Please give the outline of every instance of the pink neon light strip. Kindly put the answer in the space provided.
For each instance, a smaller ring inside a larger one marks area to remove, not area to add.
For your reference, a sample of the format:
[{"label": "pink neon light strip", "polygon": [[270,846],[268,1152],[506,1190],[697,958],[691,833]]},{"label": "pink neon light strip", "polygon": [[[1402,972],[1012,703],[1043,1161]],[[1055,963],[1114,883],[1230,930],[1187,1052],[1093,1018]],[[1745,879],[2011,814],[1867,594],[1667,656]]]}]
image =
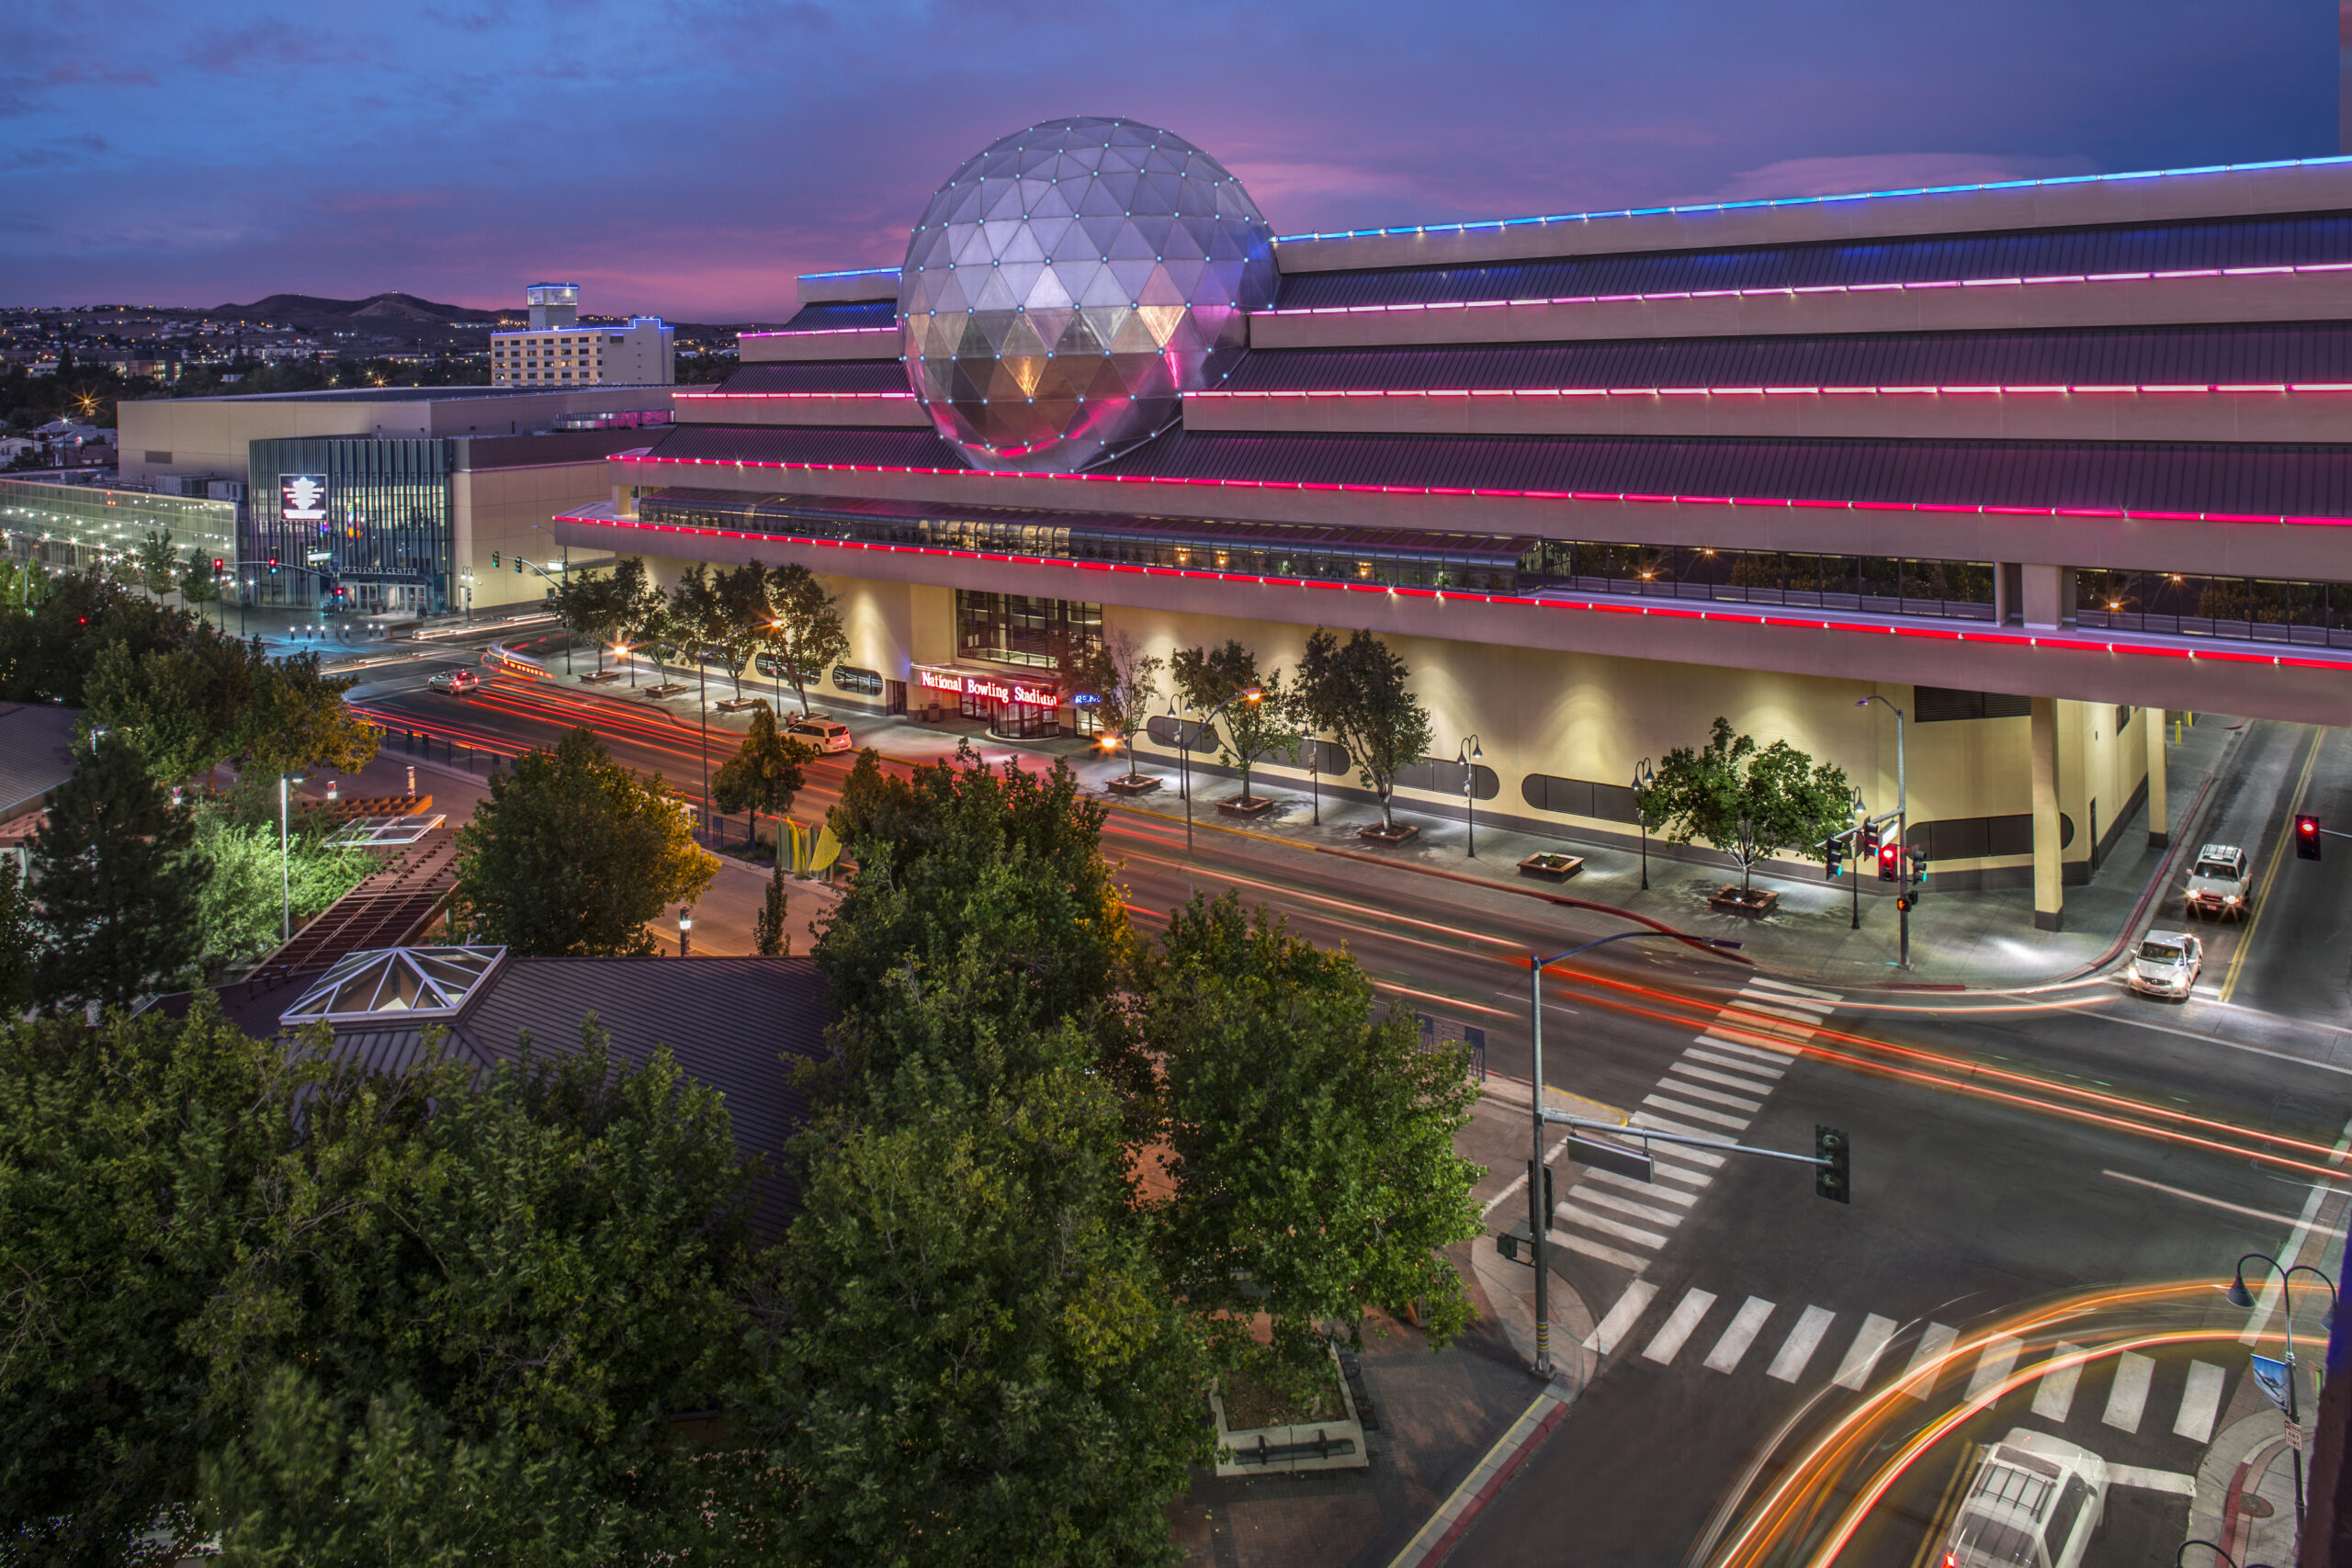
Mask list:
[{"label": "pink neon light strip", "polygon": [[701,468],[739,468],[937,476],[973,480],[1032,479],[1086,483],[1418,496],[1449,496],[1534,501],[1758,506],[2019,516],[2101,518],[2120,520],[2337,526],[2352,525],[2352,518],[2312,515],[2235,514],[2071,507],[2028,507],[1976,504],[1536,491],[1461,487],[1404,486],[1142,475],[1001,473],[977,469],[883,465],[795,463],[773,460],[668,457],[639,450],[609,455],[607,462]]},{"label": "pink neon light strip", "polygon": [[739,333],[739,339],[767,338],[788,336],[825,336],[867,334],[886,333],[896,334],[899,328],[894,323],[889,326],[811,328],[794,330],[788,329]]},{"label": "pink neon light strip", "polygon": [[781,391],[761,392],[714,390],[710,391],[679,391],[673,394],[676,400],[915,400],[912,391]]},{"label": "pink neon light strip", "polygon": [[[2352,383],[2301,383],[2294,384],[1941,385],[1677,387],[1520,389],[1271,389],[1249,390],[1209,389],[1184,392],[1185,401],[1245,399],[1431,398],[1653,398],[1675,396],[1725,397],[1889,395],[2264,394],[2352,392]],[[903,396],[911,394],[865,394],[878,396]]]},{"label": "pink neon light strip", "polygon": [[1465,301],[1413,302],[1350,306],[1305,307],[1252,311],[1252,317],[1369,313],[1583,305],[1895,291],[1914,291],[1964,288],[2003,288],[2065,284],[2075,285],[2290,274],[2319,274],[2352,271],[2352,263],[2131,273],[1813,286]]},{"label": "pink neon light strip", "polygon": [[1662,616],[1670,619],[1913,637],[1956,642],[2169,657],[2219,662],[2337,671],[2352,670],[2352,660],[2294,658],[2224,649],[2185,649],[2077,636],[2066,637],[1930,626],[1883,625],[1611,601],[1598,597],[1510,595],[1225,572],[1216,570],[1035,557],[1016,554],[707,528],[576,514],[559,514],[553,521],[707,537],[770,541],[808,546],[1282,587],[1328,589],[1474,603]]}]

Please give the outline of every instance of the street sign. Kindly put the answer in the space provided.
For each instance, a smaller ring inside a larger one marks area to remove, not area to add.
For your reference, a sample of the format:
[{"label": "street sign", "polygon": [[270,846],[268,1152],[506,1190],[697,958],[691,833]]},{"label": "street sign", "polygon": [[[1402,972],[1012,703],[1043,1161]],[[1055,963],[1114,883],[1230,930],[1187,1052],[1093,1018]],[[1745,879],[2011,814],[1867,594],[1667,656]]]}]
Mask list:
[{"label": "street sign", "polygon": [[1633,1179],[1647,1183],[1653,1179],[1654,1159],[1645,1148],[1637,1148],[1603,1138],[1588,1136],[1571,1130],[1566,1138],[1567,1152],[1571,1160]]},{"label": "street sign", "polygon": [[2283,1413],[2290,1407],[2291,1393],[2290,1386],[2290,1364],[2286,1361],[2256,1354],[2250,1357],[2254,1377],[2263,1391]]},{"label": "street sign", "polygon": [[1486,1036],[1483,1027],[1464,1024],[1452,1019],[1442,1019],[1417,1011],[1415,1017],[1420,1046],[1424,1049],[1435,1049],[1442,1044],[1465,1044],[1471,1052],[1473,1074],[1483,1082],[1486,1077]]}]

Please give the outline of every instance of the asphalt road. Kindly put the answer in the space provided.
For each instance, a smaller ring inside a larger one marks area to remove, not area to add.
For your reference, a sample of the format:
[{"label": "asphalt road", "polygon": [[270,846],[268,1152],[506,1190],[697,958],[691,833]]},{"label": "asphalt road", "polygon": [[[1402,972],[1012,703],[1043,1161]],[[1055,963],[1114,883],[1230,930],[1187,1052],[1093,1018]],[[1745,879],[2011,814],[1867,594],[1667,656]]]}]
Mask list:
[{"label": "asphalt road", "polygon": [[[2306,1208],[2315,1166],[2352,1125],[2352,974],[2336,879],[2352,874],[2352,841],[2318,864],[2296,860],[2283,835],[2297,804],[2352,830],[2352,744],[2343,733],[2257,725],[2210,808],[2201,837],[2245,844],[2261,873],[2253,918],[2211,931],[2199,993],[2183,1005],[2152,1003],[2105,979],[2018,998],[1771,990],[1737,964],[1667,942],[1624,942],[1589,955],[1547,987],[1546,1079],[1553,1087],[1709,1135],[1809,1151],[1816,1124],[1844,1128],[1855,1147],[1852,1204],[1816,1199],[1805,1168],[1750,1161],[1660,1178],[1646,1191],[1561,1165],[1555,1272],[1598,1319],[1624,1318],[1590,1388],[1456,1550],[1457,1563],[1678,1564],[1706,1534],[1723,1499],[1768,1479],[1805,1429],[1860,1397],[1837,1382],[1862,1343],[1884,1340],[1871,1374],[1883,1382],[1939,1332],[1965,1335],[2029,1303],[2136,1281],[2223,1278],[2239,1253],[2278,1249]],[[1147,927],[1194,889],[1268,902],[1317,942],[1346,944],[1398,1000],[1487,1030],[1489,1071],[1526,1077],[1527,958],[1623,930],[1622,922],[1505,892],[1209,833],[1188,857],[1182,823],[1114,812],[1105,840]],[[2036,1413],[2030,1385],[1954,1433],[1890,1495],[1844,1560],[1910,1563],[1964,1446],[2020,1424],[2062,1435],[2151,1477],[2193,1473],[2202,1451],[2190,1390],[2222,1375],[2217,1413],[2241,1393],[2245,1354],[2233,1339],[2152,1352],[2144,1394],[2112,1358],[2087,1365],[2064,1411]],[[357,694],[379,715],[513,748],[548,741],[573,717],[541,696],[452,699],[419,691],[420,663]],[[2177,1482],[2117,1489],[2094,1564],[2167,1559],[2187,1521]],[[616,713],[603,727],[616,758],[685,781],[701,768],[693,732]],[[827,761],[794,809],[808,820],[829,806],[846,762]],[[1917,1421],[1949,1410],[1973,1373],[1964,1366],[1938,1380]]]}]

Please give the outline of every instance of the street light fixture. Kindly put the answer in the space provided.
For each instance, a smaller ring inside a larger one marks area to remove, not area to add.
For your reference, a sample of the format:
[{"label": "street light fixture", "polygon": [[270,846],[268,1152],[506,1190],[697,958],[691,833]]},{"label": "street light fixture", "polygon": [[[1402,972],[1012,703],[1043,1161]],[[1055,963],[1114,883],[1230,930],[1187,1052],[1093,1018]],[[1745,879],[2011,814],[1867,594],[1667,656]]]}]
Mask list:
[{"label": "street light fixture", "polygon": [[1464,772],[1463,792],[1464,796],[1467,841],[1467,858],[1476,858],[1475,845],[1475,796],[1476,764],[1484,759],[1478,736],[1472,734],[1464,739],[1458,749],[1457,761]]},{"label": "street light fixture", "polygon": [[691,930],[693,925],[692,906],[683,904],[679,908],[677,919],[681,958],[690,956]]},{"label": "street light fixture", "polygon": [[[2245,1286],[2245,1269],[2248,1262],[2267,1263],[2278,1276],[2285,1318],[2287,1348],[2285,1357],[2286,1386],[2285,1418],[2291,1428],[2300,1425],[2292,1301],[2290,1284],[2294,1273],[2310,1273],[2328,1288],[2330,1305],[2324,1319],[2332,1323],[2338,1299],[2335,1284],[2324,1271],[2308,1264],[2284,1265],[2269,1255],[2251,1253],[2240,1258],[2225,1298],[2234,1306],[2251,1310],[2256,1301]],[[2297,1523],[2300,1536],[2305,1514],[2304,1468],[2301,1442],[2291,1445]]]},{"label": "street light fixture", "polygon": [[298,786],[307,779],[306,773],[281,773],[278,780],[280,786],[281,840],[282,942],[290,942],[290,857],[288,822],[289,818],[289,784]]},{"label": "street light fixture", "polygon": [[1903,894],[1898,898],[1899,940],[1897,967],[1910,969],[1908,958],[1908,880],[1910,874],[1907,840],[1907,797],[1905,769],[1904,713],[1883,695],[1875,693],[1855,702],[1856,707],[1864,707],[1874,702],[1884,705],[1894,716],[1896,725],[1898,793],[1895,838],[1898,886]]},{"label": "street light fixture", "polygon": [[[2185,1568],[2185,1554],[2191,1546],[2201,1546],[2207,1548],[2220,1563],[2226,1564],[2231,1568],[2240,1568],[2239,1564],[2220,1546],[2211,1541],[2199,1539],[2193,1539],[2184,1542],[2176,1553],[2176,1568]],[[2267,1564],[2247,1563],[2243,1568],[2272,1568]]]},{"label": "street light fixture", "polygon": [[1645,801],[1645,792],[1655,785],[1656,776],[1650,760],[1645,757],[1637,762],[1634,770],[1631,787],[1634,794],[1641,844],[1641,890],[1651,890],[1646,858],[1646,810]]}]

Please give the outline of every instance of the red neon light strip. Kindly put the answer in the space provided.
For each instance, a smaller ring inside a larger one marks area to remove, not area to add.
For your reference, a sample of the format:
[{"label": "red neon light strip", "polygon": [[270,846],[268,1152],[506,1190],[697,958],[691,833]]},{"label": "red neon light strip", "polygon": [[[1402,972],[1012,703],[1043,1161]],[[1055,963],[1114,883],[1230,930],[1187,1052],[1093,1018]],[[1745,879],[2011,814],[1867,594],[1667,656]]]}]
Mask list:
[{"label": "red neon light strip", "polygon": [[609,455],[608,462],[702,468],[738,468],[936,476],[978,480],[1026,479],[1134,485],[1418,496],[1454,496],[1531,501],[1764,506],[2042,517],[2076,517],[2120,520],[2343,526],[2352,524],[2352,517],[2238,514],[2075,507],[2019,507],[1977,504],[1680,495],[1393,485],[1087,473],[1028,474],[972,469],[887,465],[797,463],[759,459],[665,457],[641,450]]},{"label": "red neon light strip", "polygon": [[[1185,401],[1247,399],[1413,398],[1655,398],[1669,396],[1730,397],[1937,395],[2211,394],[2233,395],[2352,392],[2350,383],[2241,384],[1911,385],[1863,386],[1615,387],[1469,389],[1286,389],[1261,390],[1207,389],[1183,392]],[[839,396],[911,397],[911,393],[820,394],[684,394],[680,397],[736,396]]]},{"label": "red neon light strip", "polygon": [[2345,671],[2352,669],[2352,658],[2331,660],[2266,655],[2224,649],[2182,649],[2078,637],[2067,637],[1939,627],[1883,625],[1611,601],[1599,597],[1509,595],[1220,571],[1202,569],[1074,560],[931,546],[918,546],[709,528],[576,514],[559,514],[553,521],[653,532],[1070,569],[1082,569],[1279,587],[1322,588],[1481,604],[1590,611],[1784,628],[1909,636],[1982,644],[2169,657],[2228,663]]},{"label": "red neon light strip", "polygon": [[2080,275],[1792,287],[1464,301],[1412,302],[1349,306],[1281,308],[1251,312],[1252,317],[1425,311],[1495,308],[1518,308],[1831,294],[1928,290],[1959,288],[2011,288],[2066,284],[2076,285],[2288,274],[2319,274],[2352,271],[2352,263],[2093,275]]},{"label": "red neon light strip", "polygon": [[914,400],[912,391],[781,391],[761,392],[714,390],[710,391],[682,391],[672,394],[676,400]]}]

